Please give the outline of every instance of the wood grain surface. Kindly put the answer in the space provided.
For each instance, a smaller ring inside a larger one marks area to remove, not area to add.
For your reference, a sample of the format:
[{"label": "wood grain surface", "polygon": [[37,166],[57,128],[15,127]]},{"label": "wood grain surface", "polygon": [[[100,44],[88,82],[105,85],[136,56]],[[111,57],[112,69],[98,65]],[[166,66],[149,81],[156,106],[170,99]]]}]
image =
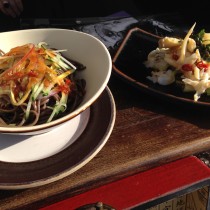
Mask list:
[{"label": "wood grain surface", "polygon": [[115,126],[111,135],[108,141],[101,151],[88,163],[80,169],[67,177],[55,182],[39,187],[22,190],[0,190],[0,209],[37,209],[89,190],[120,179],[152,168],[185,157],[195,154],[202,151],[210,150],[210,109],[201,107],[182,104],[171,103],[154,97],[142,92],[127,84],[113,73],[108,85],[114,96],[117,110]]}]

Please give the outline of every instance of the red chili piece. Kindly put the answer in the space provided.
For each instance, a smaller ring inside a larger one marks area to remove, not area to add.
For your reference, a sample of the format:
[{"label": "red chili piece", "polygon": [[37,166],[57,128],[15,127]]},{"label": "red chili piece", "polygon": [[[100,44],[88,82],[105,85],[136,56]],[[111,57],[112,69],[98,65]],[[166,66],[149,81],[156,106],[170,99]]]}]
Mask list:
[{"label": "red chili piece", "polygon": [[180,57],[176,54],[173,54],[172,57],[174,60],[178,60],[179,58]]},{"label": "red chili piece", "polygon": [[190,64],[185,64],[183,65],[182,66],[182,70],[185,71],[193,71],[193,66]]},{"label": "red chili piece", "polygon": [[204,69],[205,72],[207,70],[209,65],[204,63],[202,62],[204,61],[200,61],[196,63],[196,66],[200,69]]}]

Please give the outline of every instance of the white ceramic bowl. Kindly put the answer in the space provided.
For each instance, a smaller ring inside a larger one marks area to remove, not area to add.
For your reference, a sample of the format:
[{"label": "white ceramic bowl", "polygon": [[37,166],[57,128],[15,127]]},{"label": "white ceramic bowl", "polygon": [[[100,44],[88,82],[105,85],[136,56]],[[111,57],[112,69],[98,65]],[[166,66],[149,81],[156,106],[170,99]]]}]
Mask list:
[{"label": "white ceramic bowl", "polygon": [[86,66],[85,70],[78,73],[80,77],[86,80],[86,94],[82,102],[73,112],[69,113],[63,117],[44,124],[32,126],[12,127],[0,127],[0,133],[19,134],[29,135],[34,134],[38,134],[43,133],[49,131],[55,127],[67,122],[88,108],[100,95],[106,87],[108,82],[111,75],[112,66],[112,62],[110,54],[106,47],[100,40],[96,38],[91,35],[81,32],[72,30],[65,29],[47,28],[42,29],[38,29],[22,30],[6,32],[0,33],[0,47],[4,52],[8,52],[11,48],[25,44],[30,43],[36,44],[40,42],[46,42],[50,45],[48,46],[59,49],[67,49],[68,51],[63,54],[70,58],[78,61]]}]

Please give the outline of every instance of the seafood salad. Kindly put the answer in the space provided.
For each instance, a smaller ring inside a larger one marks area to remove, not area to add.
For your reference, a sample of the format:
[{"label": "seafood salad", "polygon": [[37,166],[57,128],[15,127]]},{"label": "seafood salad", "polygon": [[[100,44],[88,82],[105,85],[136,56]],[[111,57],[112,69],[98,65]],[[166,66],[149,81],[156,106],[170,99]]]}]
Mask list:
[{"label": "seafood salad", "polygon": [[164,37],[158,40],[158,47],[150,52],[147,57],[147,59],[144,63],[147,68],[152,72],[147,78],[154,83],[161,85],[169,85],[173,83],[177,84],[177,87],[181,87],[184,92],[194,92],[194,102],[198,101],[202,94],[210,95],[210,33],[206,33],[204,29],[198,33],[194,34],[195,23],[189,30],[184,38],[170,37]]}]

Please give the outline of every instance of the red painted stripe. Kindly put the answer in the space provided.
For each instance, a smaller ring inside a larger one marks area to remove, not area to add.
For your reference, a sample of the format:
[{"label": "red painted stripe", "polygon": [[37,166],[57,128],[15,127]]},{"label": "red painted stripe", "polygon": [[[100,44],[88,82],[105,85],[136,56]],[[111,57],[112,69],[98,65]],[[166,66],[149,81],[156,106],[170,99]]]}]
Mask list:
[{"label": "red painted stripe", "polygon": [[99,202],[99,201],[109,205],[117,209],[125,209],[163,196],[183,189],[187,187],[205,180],[210,177],[210,169],[204,164],[200,160],[193,156],[185,158],[149,170],[114,182],[86,192],[82,194],[78,195],[57,203],[56,203],[41,209],[44,210],[65,210],[74,209],[87,204]]}]

